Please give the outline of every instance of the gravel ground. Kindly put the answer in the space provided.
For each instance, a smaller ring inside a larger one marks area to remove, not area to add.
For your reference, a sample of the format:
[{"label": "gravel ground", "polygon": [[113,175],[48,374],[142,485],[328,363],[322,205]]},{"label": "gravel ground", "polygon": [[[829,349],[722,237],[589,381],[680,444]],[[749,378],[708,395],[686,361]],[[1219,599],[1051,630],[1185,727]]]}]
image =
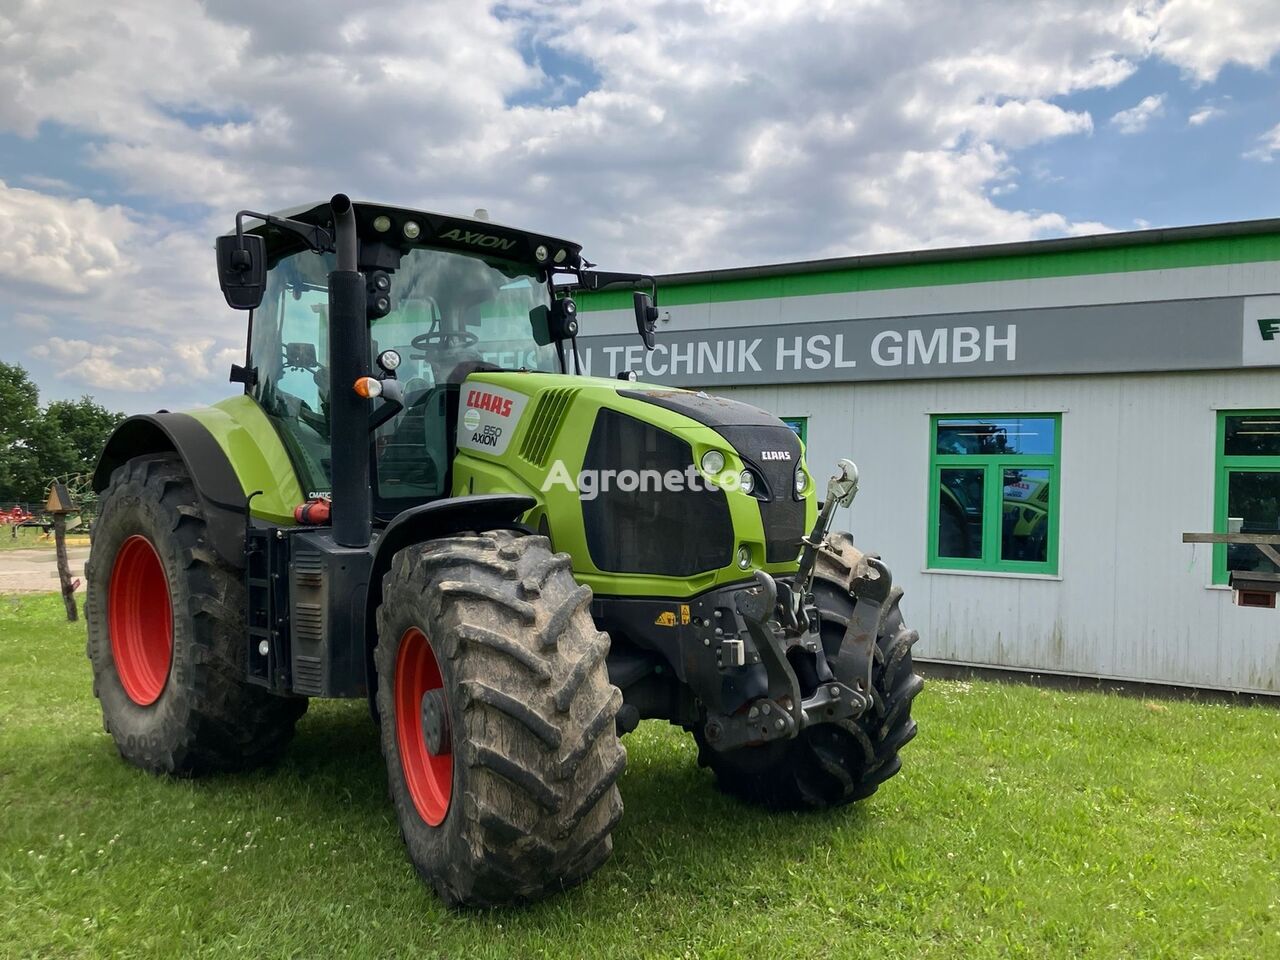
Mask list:
[{"label": "gravel ground", "polygon": [[[0,553],[0,593],[17,593],[46,592],[59,589],[55,550],[46,548],[15,550]],[[68,547],[68,554],[73,578],[82,581],[76,592],[82,592],[84,588],[84,566],[89,554],[89,547]]]}]

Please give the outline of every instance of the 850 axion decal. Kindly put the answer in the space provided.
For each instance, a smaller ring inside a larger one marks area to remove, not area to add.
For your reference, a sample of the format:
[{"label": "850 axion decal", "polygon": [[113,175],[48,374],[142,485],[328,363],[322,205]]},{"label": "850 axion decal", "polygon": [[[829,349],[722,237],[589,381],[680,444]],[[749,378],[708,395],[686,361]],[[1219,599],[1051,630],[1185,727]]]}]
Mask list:
[{"label": "850 axion decal", "polygon": [[458,449],[500,455],[506,450],[527,401],[527,397],[516,392],[482,383],[473,385],[464,383],[457,435]]}]

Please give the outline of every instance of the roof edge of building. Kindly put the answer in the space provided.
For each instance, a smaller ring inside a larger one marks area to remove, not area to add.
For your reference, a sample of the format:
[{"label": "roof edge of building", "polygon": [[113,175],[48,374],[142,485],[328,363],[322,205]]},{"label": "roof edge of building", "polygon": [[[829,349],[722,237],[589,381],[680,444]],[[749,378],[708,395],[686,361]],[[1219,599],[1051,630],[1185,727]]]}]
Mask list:
[{"label": "roof edge of building", "polygon": [[1206,224],[957,247],[946,247],[727,268],[659,274],[655,278],[663,285],[674,285],[755,279],[867,268],[992,259],[1018,256],[1087,251],[1115,248],[1146,246],[1196,240],[1217,239],[1274,234],[1280,235],[1280,217]]}]

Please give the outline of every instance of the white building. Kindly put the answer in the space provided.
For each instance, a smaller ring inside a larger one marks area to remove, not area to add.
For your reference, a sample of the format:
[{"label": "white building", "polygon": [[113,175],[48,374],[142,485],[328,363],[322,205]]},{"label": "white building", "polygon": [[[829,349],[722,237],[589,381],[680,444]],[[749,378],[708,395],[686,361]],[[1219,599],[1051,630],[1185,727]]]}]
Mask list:
[{"label": "white building", "polygon": [[[635,333],[629,291],[583,296],[583,357],[596,375],[634,369],[644,381],[700,387],[758,405],[794,422],[807,443],[811,471],[822,477],[839,457],[852,456],[862,470],[861,490],[850,514],[840,518],[863,548],[880,553],[906,592],[903,610],[922,636],[915,653],[926,661],[1265,693],[1280,693],[1280,613],[1237,606],[1226,584],[1227,547],[1182,544],[1183,531],[1276,531],[1280,517],[1280,219],[982,247],[883,255],[659,277],[659,348],[646,356]],[[1251,547],[1230,547],[1232,568],[1277,569]]]}]

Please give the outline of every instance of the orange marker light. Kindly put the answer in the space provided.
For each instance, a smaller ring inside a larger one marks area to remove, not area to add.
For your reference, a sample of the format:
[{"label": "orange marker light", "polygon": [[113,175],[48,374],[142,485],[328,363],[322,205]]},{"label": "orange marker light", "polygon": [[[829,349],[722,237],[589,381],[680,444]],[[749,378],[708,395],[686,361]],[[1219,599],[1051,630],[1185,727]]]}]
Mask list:
[{"label": "orange marker light", "polygon": [[361,377],[354,383],[354,390],[360,397],[371,398],[382,396],[382,385],[380,381],[372,377]]}]

